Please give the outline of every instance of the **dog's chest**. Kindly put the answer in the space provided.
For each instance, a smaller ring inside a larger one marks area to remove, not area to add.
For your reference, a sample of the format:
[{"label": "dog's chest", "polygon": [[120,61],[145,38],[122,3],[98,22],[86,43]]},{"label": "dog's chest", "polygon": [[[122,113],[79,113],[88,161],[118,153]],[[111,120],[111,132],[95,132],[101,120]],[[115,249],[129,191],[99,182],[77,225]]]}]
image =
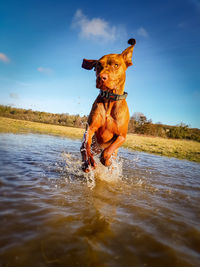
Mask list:
[{"label": "dog's chest", "polygon": [[97,139],[100,144],[102,143],[106,143],[110,141],[115,135],[118,135],[118,129],[117,122],[109,113],[105,113],[105,116],[103,120],[102,126],[98,129],[96,133]]},{"label": "dog's chest", "polygon": [[123,119],[122,109],[120,107],[120,103],[116,103],[110,102],[112,103],[99,103],[98,107],[97,108],[97,113],[99,114],[101,123],[99,124],[101,125],[96,132],[96,136],[99,144],[100,143],[101,144],[109,142],[115,136],[117,136],[121,134],[122,130],[124,124]]},{"label": "dog's chest", "polygon": [[116,105],[110,104],[111,105],[107,104],[109,105],[105,105],[105,108],[103,114],[103,123],[102,127],[105,130],[109,131],[115,134],[117,130],[119,121],[119,117],[117,111]]}]

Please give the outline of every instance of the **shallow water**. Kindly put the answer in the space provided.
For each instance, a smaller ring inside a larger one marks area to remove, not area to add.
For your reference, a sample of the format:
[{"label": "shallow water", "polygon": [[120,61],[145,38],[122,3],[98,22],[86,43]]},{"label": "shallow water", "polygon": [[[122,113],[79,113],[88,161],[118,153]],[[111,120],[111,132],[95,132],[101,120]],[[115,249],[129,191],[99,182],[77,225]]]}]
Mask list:
[{"label": "shallow water", "polygon": [[80,142],[68,139],[42,135],[24,135],[0,134],[0,266],[10,267],[61,266],[160,266],[200,266],[200,164],[176,159],[163,157],[121,149],[118,161],[113,163],[115,168],[105,168],[99,163],[98,170],[87,175],[82,172],[79,152]]}]

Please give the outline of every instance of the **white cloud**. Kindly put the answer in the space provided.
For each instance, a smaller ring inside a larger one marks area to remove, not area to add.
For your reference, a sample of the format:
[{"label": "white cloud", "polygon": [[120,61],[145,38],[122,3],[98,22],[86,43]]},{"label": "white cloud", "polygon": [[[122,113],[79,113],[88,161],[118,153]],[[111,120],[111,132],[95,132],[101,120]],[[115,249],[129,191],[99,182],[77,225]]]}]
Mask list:
[{"label": "white cloud", "polygon": [[121,34],[125,33],[125,29],[121,27],[111,26],[108,22],[103,19],[99,18],[93,18],[89,19],[86,15],[84,15],[81,9],[78,9],[75,14],[72,23],[72,27],[75,28],[79,29],[80,33],[79,33],[82,38],[93,39],[103,38],[103,41],[113,41]]},{"label": "white cloud", "polygon": [[9,94],[10,98],[15,99],[19,99],[19,98],[18,94],[14,93],[11,93]]},{"label": "white cloud", "polygon": [[50,68],[38,67],[37,70],[42,73],[46,74],[50,74],[54,71]]},{"label": "white cloud", "polygon": [[145,28],[141,27],[137,30],[137,34],[143,37],[147,38],[149,35]]},{"label": "white cloud", "polygon": [[6,63],[9,63],[10,61],[10,60],[6,54],[2,53],[0,53],[0,61],[2,61]]}]

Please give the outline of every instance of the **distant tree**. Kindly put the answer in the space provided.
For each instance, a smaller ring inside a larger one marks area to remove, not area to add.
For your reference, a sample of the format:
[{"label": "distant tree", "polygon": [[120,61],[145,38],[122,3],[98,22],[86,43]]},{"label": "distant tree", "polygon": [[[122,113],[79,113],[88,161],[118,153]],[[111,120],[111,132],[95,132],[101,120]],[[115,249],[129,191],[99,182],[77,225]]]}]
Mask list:
[{"label": "distant tree", "polygon": [[[189,126],[182,122],[176,126],[172,126],[164,125],[160,123],[153,124],[151,119],[147,119],[147,118],[143,113],[139,112],[135,112],[130,118],[128,131],[132,133],[143,134],[154,136],[166,137],[180,139],[187,139],[194,140],[200,142],[200,129],[194,128],[196,129],[189,128]],[[85,128],[86,124],[87,124],[88,116],[80,116],[79,114],[75,115],[70,115],[69,113],[57,114],[50,113],[23,109],[13,107],[9,106],[0,105],[0,116],[30,121],[46,123],[65,126],[78,127]]]},{"label": "distant tree", "polygon": [[134,112],[136,113],[133,113],[132,117],[136,122],[137,123],[142,124],[140,123],[146,122],[144,121],[148,119],[146,117],[143,113],[139,112]]},{"label": "distant tree", "polygon": [[135,127],[134,131],[137,133],[142,134],[147,134],[149,135],[151,133],[152,129],[151,130],[152,126],[152,120],[150,119],[148,120],[147,118],[143,113],[139,112],[135,112],[132,117],[132,118],[135,122]]},{"label": "distant tree", "polygon": [[182,139],[190,139],[190,135],[188,125],[184,124],[185,123],[181,123],[176,126],[171,128],[170,129],[167,135],[169,135],[167,136],[171,138]]}]

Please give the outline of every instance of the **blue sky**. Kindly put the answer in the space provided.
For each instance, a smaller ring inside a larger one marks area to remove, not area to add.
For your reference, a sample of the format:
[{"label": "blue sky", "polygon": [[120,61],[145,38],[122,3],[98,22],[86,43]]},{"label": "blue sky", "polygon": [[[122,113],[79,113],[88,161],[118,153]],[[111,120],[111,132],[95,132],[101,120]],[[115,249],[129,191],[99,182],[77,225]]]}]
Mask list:
[{"label": "blue sky", "polygon": [[9,0],[0,2],[0,104],[57,113],[65,113],[86,115],[90,112],[91,106],[99,91],[95,87],[95,71],[88,71],[81,68],[82,58],[97,59],[108,53],[121,53],[127,46],[127,40],[132,37],[137,41],[133,54],[133,65],[127,71],[127,77],[125,89],[128,93],[127,99],[131,115],[135,112],[141,112],[154,122],[160,122],[173,125],[183,122],[191,126],[200,128],[200,11],[200,0],[142,1],[72,1],[55,0],[41,1],[14,1]]}]

